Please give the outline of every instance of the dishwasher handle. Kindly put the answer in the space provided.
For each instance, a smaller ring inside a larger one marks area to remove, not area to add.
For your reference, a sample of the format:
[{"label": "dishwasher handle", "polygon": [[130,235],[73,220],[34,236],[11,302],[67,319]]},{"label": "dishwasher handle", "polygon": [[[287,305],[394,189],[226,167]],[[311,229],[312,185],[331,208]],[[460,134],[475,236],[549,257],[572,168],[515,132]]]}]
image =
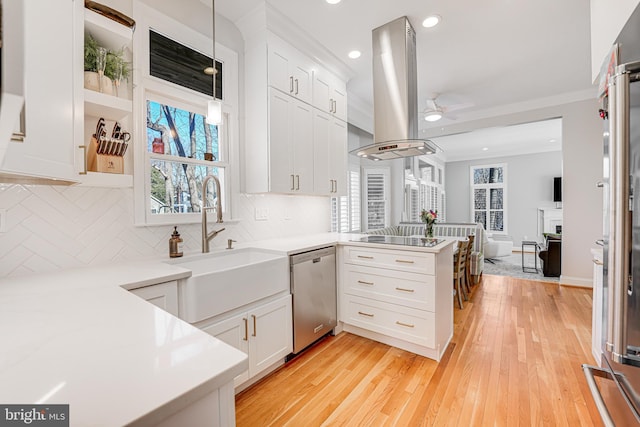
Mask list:
[{"label": "dishwasher handle", "polygon": [[324,257],[335,255],[335,246],[330,246],[332,247],[327,247],[296,254],[290,255],[290,264],[291,266],[305,262],[312,261],[315,263],[320,262],[320,259]]}]

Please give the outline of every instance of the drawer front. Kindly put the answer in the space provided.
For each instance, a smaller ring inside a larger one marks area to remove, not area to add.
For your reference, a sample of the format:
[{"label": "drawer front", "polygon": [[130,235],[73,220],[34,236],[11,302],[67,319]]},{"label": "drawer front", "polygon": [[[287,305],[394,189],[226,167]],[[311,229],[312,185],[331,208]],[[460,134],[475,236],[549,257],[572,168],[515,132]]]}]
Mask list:
[{"label": "drawer front", "polygon": [[365,265],[417,273],[435,275],[435,254],[431,253],[394,250],[388,250],[364,247],[346,246],[346,255],[345,259],[346,263]]},{"label": "drawer front", "polygon": [[347,295],[345,299],[345,311],[344,322],[358,327],[431,348],[435,348],[435,313],[407,308],[355,296]]},{"label": "drawer front", "polygon": [[435,276],[412,273],[355,265],[345,265],[344,292],[350,294],[419,309],[434,312],[435,308]]}]

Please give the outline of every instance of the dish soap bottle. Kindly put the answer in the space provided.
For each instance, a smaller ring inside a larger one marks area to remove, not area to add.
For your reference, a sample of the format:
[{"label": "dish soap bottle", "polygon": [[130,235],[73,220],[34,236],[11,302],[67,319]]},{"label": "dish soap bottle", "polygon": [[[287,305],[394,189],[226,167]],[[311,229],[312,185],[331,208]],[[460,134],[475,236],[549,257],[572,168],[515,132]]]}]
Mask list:
[{"label": "dish soap bottle", "polygon": [[169,241],[170,257],[172,258],[183,257],[183,246],[182,244],[183,240],[177,230],[177,226],[174,226],[174,230]]}]

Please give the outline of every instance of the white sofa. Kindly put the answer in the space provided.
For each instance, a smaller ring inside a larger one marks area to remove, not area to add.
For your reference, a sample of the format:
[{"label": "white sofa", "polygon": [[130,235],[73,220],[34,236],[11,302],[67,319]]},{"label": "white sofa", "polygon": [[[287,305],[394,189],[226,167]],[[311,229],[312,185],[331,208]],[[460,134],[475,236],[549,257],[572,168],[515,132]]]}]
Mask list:
[{"label": "white sofa", "polygon": [[[484,228],[482,224],[470,223],[436,223],[434,226],[434,237],[453,238],[465,238],[470,235],[475,235],[473,248],[470,259],[470,272],[474,277],[474,281],[478,281],[483,271],[484,263],[484,252],[486,243],[488,242]],[[407,236],[424,235],[424,223],[401,223],[396,226],[391,226],[380,229],[368,231],[366,234]]]}]

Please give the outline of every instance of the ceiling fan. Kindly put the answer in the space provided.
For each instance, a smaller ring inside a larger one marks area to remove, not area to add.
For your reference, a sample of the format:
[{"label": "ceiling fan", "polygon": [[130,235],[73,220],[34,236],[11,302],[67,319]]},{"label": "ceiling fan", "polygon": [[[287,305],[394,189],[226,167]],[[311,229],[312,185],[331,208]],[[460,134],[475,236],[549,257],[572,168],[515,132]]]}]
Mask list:
[{"label": "ceiling fan", "polygon": [[432,99],[427,99],[425,111],[423,111],[424,119],[429,122],[434,122],[439,120],[445,116],[450,119],[455,120],[455,118],[450,112],[467,108],[474,106],[475,104],[468,102],[455,102],[460,101],[459,97],[457,100],[454,96],[449,96],[451,102],[444,106],[437,102],[438,99],[442,102],[446,101],[447,95],[443,101],[443,95],[434,95]]}]

